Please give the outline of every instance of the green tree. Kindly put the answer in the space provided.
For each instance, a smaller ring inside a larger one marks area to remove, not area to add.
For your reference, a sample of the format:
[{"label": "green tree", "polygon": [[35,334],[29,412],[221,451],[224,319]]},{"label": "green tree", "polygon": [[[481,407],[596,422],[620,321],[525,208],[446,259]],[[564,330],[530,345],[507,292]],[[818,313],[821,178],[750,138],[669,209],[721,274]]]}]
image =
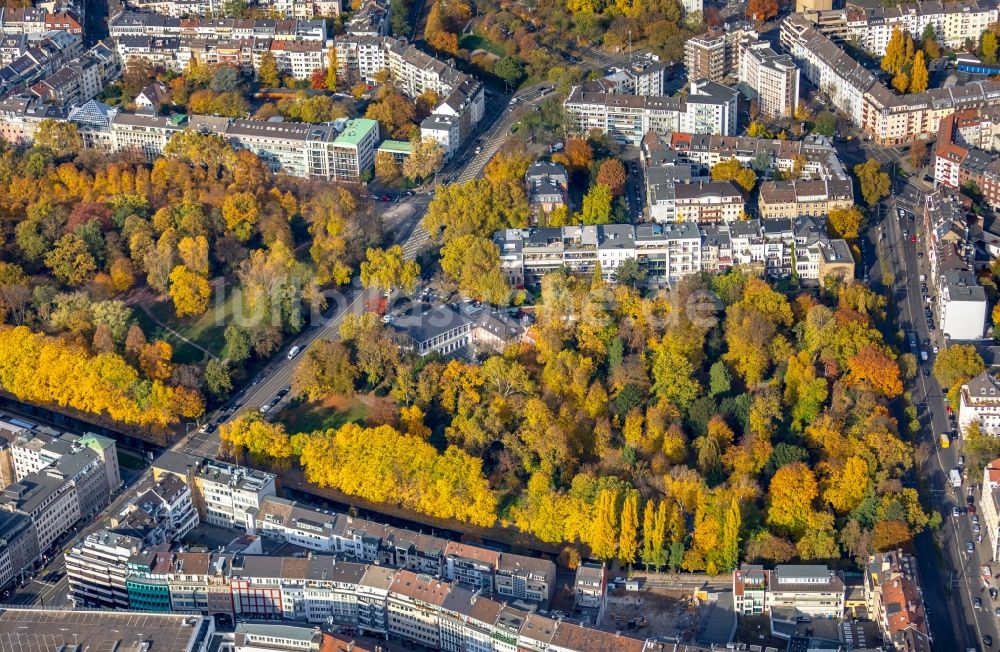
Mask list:
[{"label": "green tree", "polygon": [[876,159],[872,158],[863,163],[854,166],[854,172],[859,181],[864,199],[871,206],[876,205],[880,199],[888,194],[890,186],[890,179],[888,174],[882,171],[880,163]]},{"label": "green tree", "polygon": [[608,187],[598,183],[592,186],[584,197],[580,218],[583,224],[592,225],[609,223],[611,213],[612,193]]},{"label": "green tree", "polygon": [[224,335],[226,346],[227,358],[238,364],[243,362],[249,358],[251,347],[251,341],[250,337],[247,333],[235,324],[230,324],[225,328]]},{"label": "green tree", "polygon": [[511,87],[516,88],[524,76],[524,70],[523,65],[520,59],[514,56],[506,56],[497,61],[494,67],[494,72],[497,76]]},{"label": "green tree", "polygon": [[651,370],[654,381],[652,390],[658,397],[671,403],[679,409],[684,410],[697,398],[701,388],[694,376],[694,367],[684,354],[680,344],[675,337],[668,334],[650,348]]},{"label": "green tree", "polygon": [[55,243],[52,249],[45,257],[45,264],[60,281],[69,285],[78,285],[89,279],[97,268],[96,262],[82,239],[73,232],[62,236]]},{"label": "green tree", "polygon": [[280,86],[280,75],[276,59],[270,51],[267,51],[262,54],[258,70],[258,78],[262,86],[270,88],[274,88]]},{"label": "green tree", "polygon": [[973,345],[966,344],[950,345],[940,352],[935,360],[933,368],[935,377],[943,388],[950,389],[966,382],[985,370],[985,363]]},{"label": "green tree", "polygon": [[233,387],[228,360],[213,358],[206,365],[204,376],[205,386],[212,395],[218,399],[226,398]]},{"label": "green tree", "polygon": [[467,296],[487,302],[494,305],[504,305],[509,301],[510,290],[500,266],[500,251],[494,242],[488,238],[471,235],[465,235],[451,240],[442,247],[440,263],[443,271],[457,282],[460,291]]},{"label": "green tree", "polygon": [[728,368],[723,360],[718,360],[710,367],[710,372],[709,395],[714,397],[719,395],[728,393],[731,389],[732,385],[732,378]]},{"label": "green tree", "polygon": [[738,500],[734,496],[728,503],[724,511],[722,523],[722,533],[717,566],[720,571],[730,571],[736,568],[739,562],[739,546],[741,538],[742,517]]}]

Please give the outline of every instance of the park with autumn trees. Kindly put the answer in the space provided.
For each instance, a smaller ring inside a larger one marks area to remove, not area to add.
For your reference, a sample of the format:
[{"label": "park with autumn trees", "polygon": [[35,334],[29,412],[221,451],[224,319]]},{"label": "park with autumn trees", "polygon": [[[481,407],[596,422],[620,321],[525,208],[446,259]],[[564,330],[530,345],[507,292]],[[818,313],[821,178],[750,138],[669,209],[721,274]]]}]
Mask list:
[{"label": "park with autumn trees", "polygon": [[[491,235],[495,229],[521,225],[527,217],[517,153],[506,151],[489,164],[483,179],[443,188],[432,200],[423,224],[440,239],[442,280],[499,303],[526,301],[536,316],[529,340],[474,359],[420,358],[394,345],[393,332],[373,313],[346,316],[337,339],[322,340],[301,355],[291,393],[303,400],[376,393],[392,406],[332,427],[303,431],[247,412],[220,429],[227,452],[276,468],[299,467],[306,480],[376,507],[390,505],[433,518],[512,532],[580,556],[689,571],[725,572],[743,561],[778,563],[791,560],[864,560],[870,552],[906,546],[921,530],[939,525],[939,515],[925,511],[910,473],[928,449],[913,444],[917,422],[907,418],[904,382],[918,370],[911,354],[898,353],[883,299],[862,283],[830,284],[814,291],[778,290],[750,269],[687,277],[669,292],[646,293],[625,282],[614,284],[557,271],[545,276],[537,293],[511,292],[504,283]],[[565,216],[568,223],[586,221],[581,213]],[[603,163],[592,159],[588,169],[598,174]],[[960,364],[954,380],[972,367]]]},{"label": "park with autumn trees", "polygon": [[151,164],[137,152],[110,157],[83,147],[74,125],[43,121],[31,148],[0,150],[0,243],[4,250],[0,266],[0,386],[17,399],[75,410],[80,415],[109,420],[160,443],[181,421],[197,419],[213,401],[224,399],[258,362],[274,354],[287,338],[303,329],[308,308],[322,305],[319,289],[346,283],[370,246],[377,246],[382,237],[380,222],[348,188],[274,175],[254,153],[234,150],[216,136],[185,132],[173,137],[164,156]]}]

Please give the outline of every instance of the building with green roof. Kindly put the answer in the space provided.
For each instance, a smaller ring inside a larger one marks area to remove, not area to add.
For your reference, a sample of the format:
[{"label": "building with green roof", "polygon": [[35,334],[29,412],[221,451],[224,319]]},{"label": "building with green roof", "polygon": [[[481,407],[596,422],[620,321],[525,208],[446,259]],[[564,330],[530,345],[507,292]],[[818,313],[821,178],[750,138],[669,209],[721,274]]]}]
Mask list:
[{"label": "building with green roof", "polygon": [[79,439],[78,443],[89,448],[102,458],[108,482],[108,490],[113,493],[122,486],[122,482],[118,460],[116,443],[114,439],[88,431]]},{"label": "building with green roof", "polygon": [[412,154],[413,146],[411,142],[407,141],[393,140],[387,139],[382,142],[378,149],[379,154],[385,153],[393,156],[396,163],[400,165]]},{"label": "building with green roof", "polygon": [[332,144],[332,176],[337,179],[350,180],[358,180],[367,171],[373,168],[376,150],[380,134],[379,123],[374,120],[361,118],[347,121],[343,130],[337,135]]}]

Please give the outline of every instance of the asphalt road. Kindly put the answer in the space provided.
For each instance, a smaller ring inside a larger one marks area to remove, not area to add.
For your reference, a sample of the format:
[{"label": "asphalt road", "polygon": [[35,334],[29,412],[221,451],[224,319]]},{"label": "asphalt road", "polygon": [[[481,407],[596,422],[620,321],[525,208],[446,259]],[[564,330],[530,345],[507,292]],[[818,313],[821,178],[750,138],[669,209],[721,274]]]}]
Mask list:
[{"label": "asphalt road", "polygon": [[[932,485],[933,507],[942,515],[941,550],[930,533],[920,534],[915,543],[924,596],[935,647],[942,650],[983,649],[982,636],[989,635],[999,643],[995,607],[980,577],[980,565],[989,561],[988,545],[976,544],[970,517],[963,513],[956,517],[952,515],[953,507],[965,508],[968,483],[957,490],[951,487],[947,472],[957,466],[962,442],[956,438],[948,449],[938,446],[938,436],[950,429],[943,393],[932,373],[934,356],[931,346],[945,347],[940,331],[930,332],[924,314],[924,303],[920,289],[919,275],[930,273],[920,212],[912,222],[908,218],[919,199],[919,189],[911,185],[900,190],[901,199],[893,198],[886,202],[888,210],[880,225],[886,236],[880,243],[879,251],[886,259],[895,278],[893,292],[900,329],[916,333],[919,349],[928,351],[928,361],[919,363],[920,371],[910,387],[922,427],[918,436],[920,442],[927,442],[934,452],[922,469],[922,476]],[[871,153],[883,163],[893,149]],[[872,228],[871,243],[879,240],[879,228]],[[974,609],[973,600],[978,597],[982,600],[983,610]],[[907,217],[900,221],[898,208],[904,208]],[[975,545],[971,555],[965,551],[969,541]],[[902,236],[905,228],[910,237]]]}]

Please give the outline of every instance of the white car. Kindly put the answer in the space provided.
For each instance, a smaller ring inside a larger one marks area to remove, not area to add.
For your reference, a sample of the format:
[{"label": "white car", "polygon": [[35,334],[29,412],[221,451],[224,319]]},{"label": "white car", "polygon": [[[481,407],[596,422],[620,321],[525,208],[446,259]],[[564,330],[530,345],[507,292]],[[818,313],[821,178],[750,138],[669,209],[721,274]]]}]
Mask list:
[{"label": "white car", "polygon": [[293,346],[289,351],[287,357],[288,361],[294,358],[300,351],[301,350],[299,346]]}]

